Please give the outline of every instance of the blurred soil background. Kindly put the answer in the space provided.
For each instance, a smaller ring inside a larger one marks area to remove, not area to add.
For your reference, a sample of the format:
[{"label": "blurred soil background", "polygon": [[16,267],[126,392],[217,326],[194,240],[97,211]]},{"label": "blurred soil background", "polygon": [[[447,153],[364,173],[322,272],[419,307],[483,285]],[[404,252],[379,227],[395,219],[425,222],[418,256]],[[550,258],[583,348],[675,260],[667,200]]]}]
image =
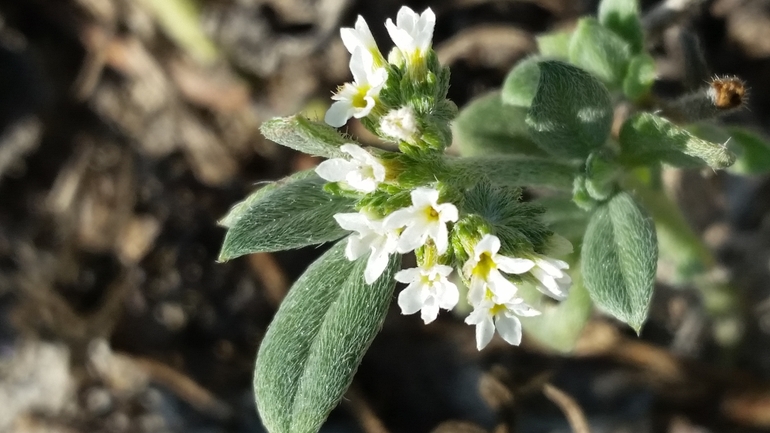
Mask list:
[{"label": "blurred soil background", "polygon": [[[222,265],[215,262],[224,232],[215,222],[262,181],[276,179],[319,162],[264,140],[257,129],[264,120],[301,111],[321,118],[334,88],[348,79],[348,56],[338,36],[339,26],[351,26],[359,13],[367,19],[383,51],[390,48],[383,24],[403,3],[385,0],[0,0],[0,432],[261,432],[250,383],[255,355],[266,326],[291,283],[323,248],[248,256]],[[480,354],[475,350],[473,328],[448,314],[429,326],[393,308],[341,406],[331,415],[324,432],[587,432],[744,432],[770,429],[770,184],[768,177],[740,178],[724,174],[670,171],[666,177],[666,188],[682,202],[689,220],[719,257],[720,268],[739,290],[741,322],[730,332],[741,337],[728,347],[721,345],[696,289],[658,285],[650,319],[640,338],[598,314],[590,321],[573,355],[559,356],[527,340],[519,349],[496,340]],[[595,10],[596,0],[445,0],[407,2],[416,11],[431,6],[438,16],[434,44],[442,61],[452,67],[451,97],[460,107],[476,96],[499,86],[509,67],[535,49],[534,34],[571,25],[578,16]],[[676,92],[683,75],[682,57],[676,46],[678,28],[689,27],[699,36],[713,73],[737,74],[751,86],[750,107],[730,120],[761,130],[770,123],[770,0],[716,0],[697,3],[654,42],[662,92]],[[372,138],[353,122],[347,130],[370,144]],[[643,1],[645,11],[657,2]]]}]

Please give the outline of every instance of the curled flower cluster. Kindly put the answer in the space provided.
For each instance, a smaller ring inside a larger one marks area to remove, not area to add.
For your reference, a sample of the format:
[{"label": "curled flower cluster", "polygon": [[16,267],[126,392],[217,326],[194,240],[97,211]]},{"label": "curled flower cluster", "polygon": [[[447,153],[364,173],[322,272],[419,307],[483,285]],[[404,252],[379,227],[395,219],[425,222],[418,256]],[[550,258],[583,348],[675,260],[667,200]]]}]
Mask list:
[{"label": "curled flower cluster", "polygon": [[[386,270],[391,255],[416,252],[418,267],[398,271],[394,279],[407,285],[397,298],[403,314],[419,313],[426,324],[435,320],[441,309],[453,310],[459,302],[460,290],[449,278],[455,269],[469,288],[468,300],[473,309],[465,322],[476,326],[477,347],[480,351],[490,342],[496,330],[507,343],[518,345],[521,340],[521,324],[518,318],[541,314],[523,300],[519,290],[522,283],[531,283],[543,293],[558,300],[564,299],[571,282],[567,263],[523,247],[507,255],[500,252],[504,244],[484,218],[463,209],[461,187],[444,179],[441,170],[431,172],[419,181],[399,182],[399,175],[408,170],[392,162],[398,160],[397,153],[380,151],[373,153],[356,144],[348,143],[339,148],[347,156],[323,161],[315,170],[319,176],[335,185],[338,191],[359,198],[358,212],[335,214],[334,218],[340,227],[351,232],[344,252],[350,261],[369,254],[363,276],[367,284],[373,284]],[[403,88],[391,88],[401,82],[388,81],[389,73],[414,81],[410,89],[436,80],[419,81],[424,75],[442,71],[436,63],[425,60],[435,55],[430,46],[436,17],[430,9],[418,14],[405,6],[399,11],[395,25],[390,18],[385,25],[396,46],[386,61],[380,52],[364,19],[359,17],[354,28],[341,29],[343,42],[352,55],[350,65],[355,82],[344,84],[333,97],[335,101],[326,114],[326,122],[333,126],[341,126],[350,118],[378,117],[374,131],[384,140],[410,144],[420,149],[409,161],[429,160],[444,149],[440,146],[430,147],[420,127],[431,114],[415,109],[427,104],[409,103],[409,98],[401,97],[401,106],[388,105],[380,100],[382,92],[403,93]],[[445,102],[434,96],[443,92],[430,91],[424,101],[435,107]],[[397,102],[400,98],[390,95],[386,99]],[[462,230],[460,219],[467,220]]]}]

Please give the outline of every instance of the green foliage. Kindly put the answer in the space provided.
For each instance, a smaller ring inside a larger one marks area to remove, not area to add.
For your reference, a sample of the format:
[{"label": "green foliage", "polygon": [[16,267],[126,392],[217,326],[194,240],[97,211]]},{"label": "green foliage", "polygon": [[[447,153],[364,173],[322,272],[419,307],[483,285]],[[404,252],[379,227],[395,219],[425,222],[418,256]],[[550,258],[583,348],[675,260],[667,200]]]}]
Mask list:
[{"label": "green foliage", "polygon": [[545,209],[537,205],[526,202],[521,202],[521,192],[520,188],[492,185],[488,180],[482,180],[466,191],[461,210],[465,213],[479,216],[490,225],[494,234],[499,237],[502,245],[501,251],[519,256],[523,252],[541,251],[553,233],[540,219]]},{"label": "green foliage", "polygon": [[556,59],[565,60],[569,60],[569,47],[572,35],[572,32],[562,31],[556,31],[554,32],[546,33],[536,37],[537,46],[539,51],[542,56]]},{"label": "green foliage", "polygon": [[627,69],[632,55],[629,44],[612,31],[604,27],[592,18],[583,18],[579,22],[571,41],[569,54],[571,62],[595,75],[613,88],[620,88],[625,78]]},{"label": "green foliage", "polygon": [[649,95],[651,89],[657,76],[654,59],[646,53],[636,55],[632,58],[629,64],[627,73],[622,83],[623,92],[630,101],[639,102]]},{"label": "green foliage", "polygon": [[770,140],[758,133],[742,127],[721,127],[711,124],[695,124],[689,130],[698,136],[705,139],[729,144],[731,149],[735,149],[737,156],[736,162],[728,170],[733,173],[743,175],[758,175],[770,173]]},{"label": "green foliage", "polygon": [[533,141],[529,135],[527,126],[524,120],[526,113],[525,108],[503,104],[500,92],[494,92],[476,99],[463,109],[453,123],[453,128],[458,146],[463,156],[475,156],[495,154],[516,154],[540,156],[545,154]]},{"label": "green foliage", "polygon": [[558,195],[536,199],[534,203],[545,208],[546,210],[541,219],[552,231],[567,239],[575,246],[579,246],[582,242],[583,237],[588,221],[589,213],[577,206],[572,200],[570,196]]},{"label": "green foliage", "polygon": [[523,107],[529,107],[533,100],[537,91],[540,72],[538,62],[543,59],[538,56],[533,56],[519,62],[508,74],[503,84],[501,95],[503,103]]},{"label": "green foliage", "polygon": [[268,194],[283,186],[316,175],[313,169],[298,172],[283,179],[272,182],[267,182],[260,188],[252,193],[244,200],[238,203],[231,208],[227,215],[218,221],[218,225],[225,228],[230,228],[256,203]]},{"label": "green foliage", "polygon": [[365,285],[363,273],[367,257],[351,262],[344,256],[345,242],[340,242],[309,267],[294,285],[277,312],[260,346],[254,376],[254,386],[259,414],[270,433],[315,433],[344,394],[365,352],[382,325],[390,302],[395,282],[393,277],[400,264],[400,256],[394,255],[385,273],[372,285]]},{"label": "green foliage", "polygon": [[586,158],[592,150],[602,146],[608,137],[611,128],[613,111],[608,91],[602,84],[588,73],[579,68],[560,61],[543,61],[538,64],[540,68],[540,78],[537,93],[527,114],[526,120],[530,135],[539,147],[555,156],[575,158]]},{"label": "green foliage", "polygon": [[636,54],[642,52],[644,45],[644,36],[642,26],[639,15],[639,6],[637,0],[602,0],[599,6],[598,13],[599,22],[606,28],[611,30],[621,37],[629,44],[632,53]]},{"label": "green foliage", "polygon": [[486,176],[493,184],[513,186],[540,186],[565,190],[569,190],[572,186],[572,180],[577,171],[574,165],[541,157],[502,155],[498,156],[484,156],[456,158],[447,156],[446,162],[449,169],[453,172],[453,176],[461,183],[467,184],[468,179],[478,179]]},{"label": "green foliage", "polygon": [[582,250],[582,264],[581,269],[586,287],[593,301],[601,308],[629,325],[638,332],[646,319],[653,291],[658,252],[655,230],[652,220],[645,215],[628,193],[622,192],[598,207],[590,219],[585,235]]},{"label": "green foliage", "polygon": [[323,188],[325,181],[314,174],[303,179],[291,181],[262,193],[258,190],[256,198],[247,199],[244,205],[237,207],[236,213],[231,212],[226,219],[230,226],[223,243],[218,261],[226,261],[247,254],[258,252],[267,252],[291,249],[332,241],[344,236],[347,232],[339,227],[332,216],[337,213],[354,211],[355,200],[326,193]]},{"label": "green foliage", "polygon": [[573,283],[567,298],[559,303],[555,303],[539,294],[531,285],[522,285],[522,297],[531,305],[543,313],[538,316],[520,318],[524,330],[528,336],[545,346],[561,353],[568,353],[572,351],[585,326],[591,314],[593,307],[590,297],[583,283],[579,270],[575,270],[571,272]]},{"label": "green foliage", "polygon": [[663,118],[650,113],[642,112],[633,116],[626,121],[620,131],[619,142],[622,149],[622,156],[626,164],[649,164],[661,161],[680,167],[697,167],[707,165],[715,169],[722,169],[730,166],[735,162],[736,156],[725,145],[708,141],[701,139],[684,129]]},{"label": "green foliage", "polygon": [[347,156],[338,148],[342,145],[353,141],[338,133],[337,130],[324,123],[312,121],[299,114],[292,116],[272,119],[263,123],[260,129],[265,137],[279,144],[310,155],[331,158]]}]

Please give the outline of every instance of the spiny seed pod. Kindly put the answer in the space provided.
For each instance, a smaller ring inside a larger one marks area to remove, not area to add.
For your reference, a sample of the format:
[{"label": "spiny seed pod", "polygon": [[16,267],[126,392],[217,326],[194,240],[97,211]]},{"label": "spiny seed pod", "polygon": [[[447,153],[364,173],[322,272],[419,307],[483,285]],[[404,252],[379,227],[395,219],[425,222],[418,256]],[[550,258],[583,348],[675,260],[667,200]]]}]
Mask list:
[{"label": "spiny seed pod", "polygon": [[661,108],[664,116],[677,123],[690,123],[722,116],[742,107],[747,103],[748,90],[744,82],[736,77],[730,76],[728,77],[715,77],[705,86],[694,92],[686,94],[672,101],[664,101]]}]

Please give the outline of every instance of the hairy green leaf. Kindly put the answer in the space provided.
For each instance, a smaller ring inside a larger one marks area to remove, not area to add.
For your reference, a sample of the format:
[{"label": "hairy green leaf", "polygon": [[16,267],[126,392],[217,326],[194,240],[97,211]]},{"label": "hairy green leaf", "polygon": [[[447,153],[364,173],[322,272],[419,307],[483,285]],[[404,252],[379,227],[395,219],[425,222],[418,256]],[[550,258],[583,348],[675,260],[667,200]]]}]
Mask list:
[{"label": "hairy green leaf", "polygon": [[500,92],[494,92],[474,100],[462,110],[453,123],[453,128],[456,141],[461,153],[466,156],[501,154],[546,155],[537,146],[529,135],[525,121],[526,109],[502,103]]},{"label": "hairy green leaf", "polygon": [[293,181],[271,189],[261,194],[258,191],[258,197],[238,208],[236,217],[228,221],[231,225],[225,237],[218,261],[226,261],[249,253],[287,250],[332,241],[343,237],[347,232],[339,227],[333,217],[337,212],[354,212],[354,199],[331,195],[322,190],[326,181],[313,174],[303,179]]},{"label": "hairy green leaf", "polygon": [[626,76],[623,82],[623,93],[632,101],[639,101],[648,96],[656,78],[656,69],[654,59],[644,52],[635,56],[631,59]]},{"label": "hairy green leaf", "polygon": [[226,216],[218,221],[218,225],[225,228],[231,228],[235,223],[239,219],[246,213],[253,204],[260,200],[269,193],[282,186],[310,177],[314,175],[314,169],[300,171],[280,180],[271,182],[264,182],[262,186],[257,190],[253,192],[244,200],[231,207]]},{"label": "hairy green leaf", "polygon": [[602,146],[608,137],[611,127],[613,112],[608,91],[598,80],[585,71],[572,65],[558,61],[543,61],[539,63],[540,77],[537,93],[528,112],[526,120],[530,135],[539,147],[555,156],[578,158],[585,158],[594,149]]},{"label": "hairy green leaf", "polygon": [[628,164],[648,164],[662,161],[680,167],[696,167],[707,165],[715,169],[723,169],[732,165],[736,159],[736,155],[730,151],[726,145],[719,143],[715,143],[701,139],[684,129],[663,118],[650,113],[643,112],[637,114],[626,120],[621,129],[619,137],[619,142],[622,150],[621,159]]},{"label": "hairy green leaf", "polygon": [[598,13],[598,17],[601,24],[605,27],[611,30],[621,37],[630,45],[632,53],[639,53],[643,51],[644,37],[640,16],[639,5],[637,0],[602,0],[599,6]]},{"label": "hairy green leaf", "polygon": [[259,349],[254,376],[254,387],[258,410],[264,425],[270,433],[316,433],[330,412],[337,404],[348,387],[368,347],[382,326],[395,286],[394,275],[400,265],[400,255],[393,255],[386,271],[371,285],[365,285],[363,274],[367,257],[351,262],[344,256],[345,242],[341,241],[310,266],[294,285],[280,307],[268,329]]},{"label": "hairy green leaf", "polygon": [[770,141],[765,137],[753,131],[739,127],[728,127],[727,131],[730,137],[729,143],[739,149],[740,153],[734,165],[730,167],[730,171],[738,174],[747,175],[753,175],[766,174],[770,172]]},{"label": "hairy green leaf", "polygon": [[555,195],[537,199],[532,202],[543,207],[547,210],[542,217],[543,222],[554,232],[562,236],[571,242],[575,246],[579,246],[582,242],[583,235],[588,222],[589,213],[577,206],[572,200],[572,196],[565,196]]},{"label": "hairy green leaf", "polygon": [[570,59],[572,63],[594,74],[605,83],[617,88],[621,86],[626,75],[627,68],[632,56],[629,44],[612,31],[604,27],[592,18],[583,18],[579,22],[570,44]]},{"label": "hairy green leaf", "polygon": [[541,157],[500,155],[496,156],[456,157],[445,157],[447,167],[454,172],[454,176],[459,179],[478,179],[485,176],[494,184],[513,186],[540,186],[558,189],[568,190],[572,188],[573,179],[577,172],[577,168],[572,164]]},{"label": "hairy green leaf", "polygon": [[537,92],[540,70],[537,63],[543,59],[538,56],[532,56],[521,61],[509,72],[503,84],[501,95],[503,103],[516,106],[525,107],[529,107]]},{"label": "hairy green leaf", "polygon": [[556,59],[567,60],[569,59],[569,47],[572,36],[572,32],[562,31],[556,31],[554,32],[546,33],[536,37],[537,46],[539,51],[542,56]]},{"label": "hairy green leaf", "polygon": [[583,240],[581,269],[586,287],[593,301],[601,308],[629,325],[638,332],[646,319],[653,291],[656,271],[658,251],[656,235],[652,220],[645,215],[629,194],[622,192],[599,206],[591,217]]},{"label": "hairy green leaf", "polygon": [[347,156],[339,148],[342,144],[352,143],[352,140],[343,136],[335,129],[324,123],[312,121],[300,114],[292,116],[280,118],[274,118],[263,123],[260,128],[265,137],[279,144],[310,155],[331,158]]}]

